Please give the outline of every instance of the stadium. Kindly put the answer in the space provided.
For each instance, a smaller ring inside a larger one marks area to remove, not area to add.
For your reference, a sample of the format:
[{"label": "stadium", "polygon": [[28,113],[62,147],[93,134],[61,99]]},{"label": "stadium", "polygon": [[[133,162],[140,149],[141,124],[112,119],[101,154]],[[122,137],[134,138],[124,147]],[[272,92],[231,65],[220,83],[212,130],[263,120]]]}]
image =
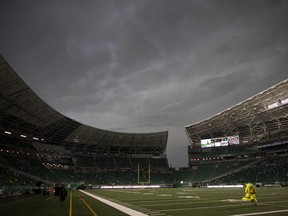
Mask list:
[{"label": "stadium", "polygon": [[[0,113],[0,215],[99,215],[171,215],[263,215],[267,214],[288,215],[288,197],[287,193],[288,173],[288,85],[287,79],[211,117],[183,127],[190,142],[186,152],[190,162],[185,168],[177,169],[169,166],[166,152],[168,136],[168,131],[159,131],[152,133],[124,133],[96,128],[78,122],[56,111],[35,94],[31,88],[19,77],[3,56],[0,56],[0,90],[1,94]],[[248,181],[256,185],[259,204],[256,209],[242,201],[244,186]],[[63,207],[59,208],[58,191],[63,185],[67,190],[67,196]]]}]

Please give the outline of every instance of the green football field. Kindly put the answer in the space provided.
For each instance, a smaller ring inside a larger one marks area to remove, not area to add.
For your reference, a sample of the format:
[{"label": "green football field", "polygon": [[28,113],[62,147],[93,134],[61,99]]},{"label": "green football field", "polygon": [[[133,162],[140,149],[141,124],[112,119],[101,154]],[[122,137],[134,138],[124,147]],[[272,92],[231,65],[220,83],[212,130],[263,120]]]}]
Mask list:
[{"label": "green football field", "polygon": [[[112,202],[129,208],[148,215],[161,216],[188,216],[192,215],[199,216],[203,215],[207,216],[211,215],[219,216],[238,215],[236,216],[253,215],[288,215],[288,188],[266,188],[262,187],[257,189],[258,206],[254,207],[248,202],[240,201],[243,195],[244,189],[219,189],[197,188],[150,189],[97,190],[86,190],[88,193]],[[76,216],[96,215],[97,216],[122,216],[126,214],[79,191],[69,191],[63,207],[60,207],[58,197],[51,195],[41,196],[37,196],[23,200],[19,200],[6,204],[0,206],[0,215],[3,216],[55,216],[59,215]]]}]

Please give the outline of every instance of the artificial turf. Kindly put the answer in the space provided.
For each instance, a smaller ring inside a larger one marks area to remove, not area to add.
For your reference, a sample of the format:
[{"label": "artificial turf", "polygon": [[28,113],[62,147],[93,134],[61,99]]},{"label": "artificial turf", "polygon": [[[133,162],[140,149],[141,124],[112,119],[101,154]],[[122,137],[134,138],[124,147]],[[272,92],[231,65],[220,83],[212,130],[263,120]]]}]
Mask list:
[{"label": "artificial turf", "polygon": [[[191,215],[220,216],[236,215],[258,213],[273,215],[288,215],[288,188],[268,188],[262,187],[257,189],[258,206],[254,207],[248,202],[240,201],[244,193],[244,189],[222,189],[192,188],[188,188],[158,189],[132,189],[114,190],[86,190],[88,192],[101,197],[144,213],[148,215],[181,216]],[[75,216],[97,215],[98,216],[122,216],[128,215],[103,203],[79,191],[72,191],[72,205],[70,205],[70,198],[71,194],[69,191],[63,207],[60,207],[58,197],[51,195],[42,196],[38,195],[30,198],[9,203],[0,206],[0,216],[12,216],[16,215],[23,216],[56,216],[60,215]]]}]

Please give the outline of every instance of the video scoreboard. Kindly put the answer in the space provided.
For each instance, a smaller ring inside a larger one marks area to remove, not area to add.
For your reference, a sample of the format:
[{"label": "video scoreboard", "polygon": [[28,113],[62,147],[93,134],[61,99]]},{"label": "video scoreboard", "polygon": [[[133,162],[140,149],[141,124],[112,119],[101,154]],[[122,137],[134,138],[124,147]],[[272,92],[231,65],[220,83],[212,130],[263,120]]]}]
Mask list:
[{"label": "video scoreboard", "polygon": [[202,139],[201,142],[201,147],[203,148],[214,147],[218,147],[231,145],[240,144],[239,140],[239,136],[237,135],[233,136],[221,137],[216,138],[206,139]]}]

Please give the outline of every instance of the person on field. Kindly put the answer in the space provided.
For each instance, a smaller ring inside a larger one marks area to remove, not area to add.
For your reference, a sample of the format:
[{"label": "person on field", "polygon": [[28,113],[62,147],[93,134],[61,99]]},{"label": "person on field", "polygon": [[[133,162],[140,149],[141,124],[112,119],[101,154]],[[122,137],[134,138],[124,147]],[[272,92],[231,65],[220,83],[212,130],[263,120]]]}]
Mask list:
[{"label": "person on field", "polygon": [[60,206],[63,206],[64,204],[65,199],[67,195],[67,191],[65,187],[63,185],[59,192]]},{"label": "person on field", "polygon": [[256,190],[253,184],[251,183],[247,183],[245,189],[245,196],[241,199],[244,201],[251,201],[253,206],[257,206]]}]

